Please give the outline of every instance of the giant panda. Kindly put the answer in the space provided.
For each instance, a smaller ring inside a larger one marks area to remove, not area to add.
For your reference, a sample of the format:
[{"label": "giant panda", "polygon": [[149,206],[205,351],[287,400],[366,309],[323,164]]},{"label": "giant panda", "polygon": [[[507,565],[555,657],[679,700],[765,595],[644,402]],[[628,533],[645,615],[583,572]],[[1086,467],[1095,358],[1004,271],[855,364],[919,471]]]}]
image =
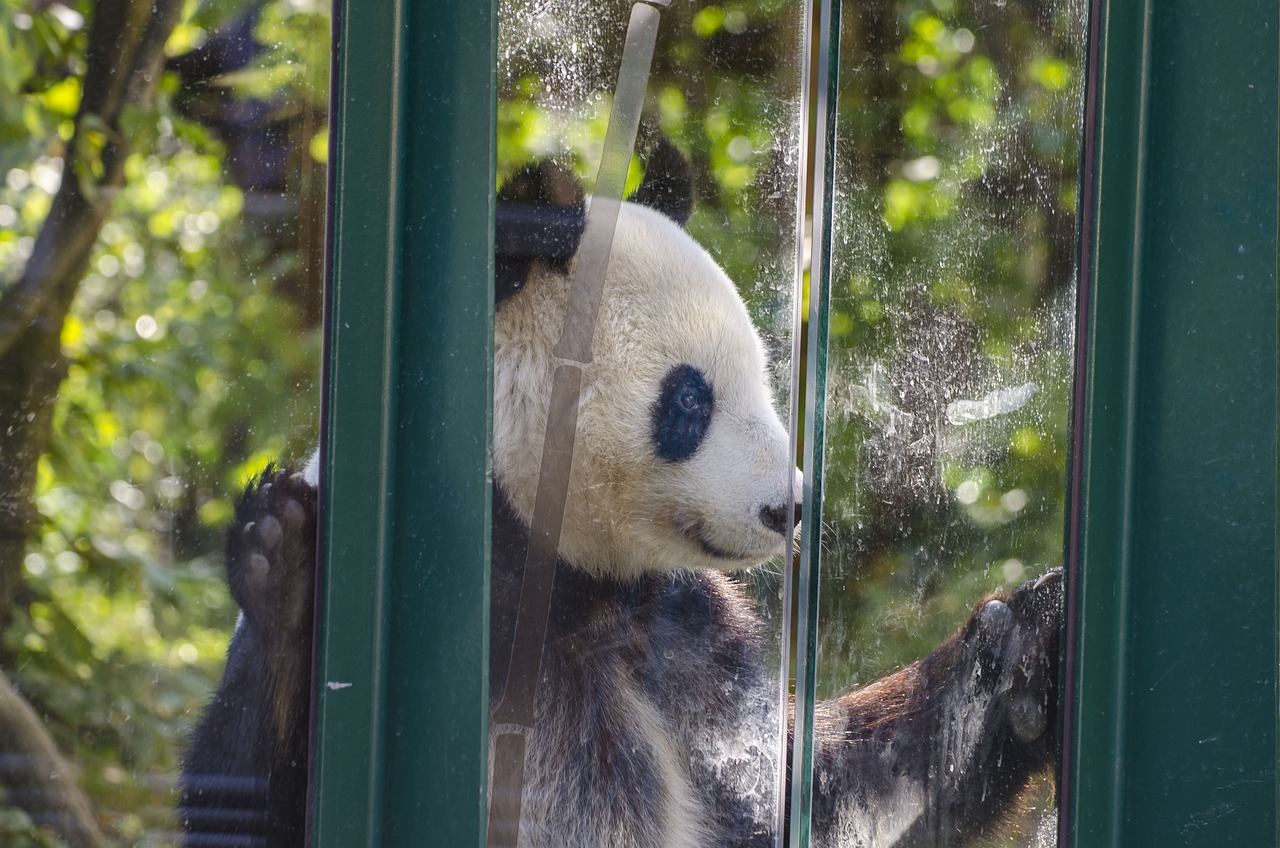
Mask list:
[{"label": "giant panda", "polygon": [[[781,707],[753,603],[730,575],[791,549],[790,527],[801,503],[787,435],[770,399],[762,344],[731,280],[683,228],[693,204],[690,168],[669,143],[659,142],[638,192],[620,208],[590,367],[586,374],[536,707],[536,726],[528,738],[519,831],[521,846],[768,846],[774,844],[778,738]],[[858,691],[816,706],[811,844],[867,848],[962,845],[997,828],[1031,777],[1051,766],[1055,749],[1060,581],[1055,570],[1008,593],[982,599],[965,626],[927,657]],[[226,551],[230,589],[242,609],[222,682],[196,728],[180,782],[180,815],[188,846],[226,844],[218,834],[237,834],[244,845],[301,846],[305,813],[311,619],[317,500],[314,460],[305,473],[269,468],[241,497]],[[516,174],[499,193],[496,273],[491,710],[506,684],[555,356],[574,258],[583,227],[584,193],[566,169],[543,162]]]}]

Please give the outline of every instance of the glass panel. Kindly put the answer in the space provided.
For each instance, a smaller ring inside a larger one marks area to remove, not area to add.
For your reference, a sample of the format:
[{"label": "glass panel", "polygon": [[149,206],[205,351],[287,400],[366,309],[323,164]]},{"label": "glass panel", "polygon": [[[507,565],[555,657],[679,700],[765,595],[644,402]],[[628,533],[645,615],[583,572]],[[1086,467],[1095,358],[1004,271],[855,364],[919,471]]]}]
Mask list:
[{"label": "glass panel", "polygon": [[[0,842],[6,845],[158,845],[178,842],[175,782],[194,724],[220,677],[237,612],[222,566],[222,549],[240,488],[276,457],[303,457],[317,437],[329,16],[324,4],[112,0],[108,2],[0,0],[0,432]],[[266,770],[241,733],[238,747],[207,737],[188,757],[189,788],[210,793],[192,803],[190,826],[205,832],[262,834]],[[307,703],[308,627],[286,653],[304,674],[289,685],[274,676],[275,664],[256,668],[259,689],[272,680],[281,699]],[[229,716],[265,726],[237,703]]]},{"label": "glass panel", "polygon": [[855,836],[872,844],[1053,844],[1057,837],[1051,762],[1056,748],[1057,665],[1061,558],[1075,297],[1075,217],[1085,19],[1083,1],[1042,4],[901,0],[842,5],[831,110],[829,263],[821,269],[830,301],[821,317],[828,333],[820,545],[821,566],[812,816],[813,844],[844,844]]},{"label": "glass panel", "polygon": [[[522,844],[771,844],[781,832],[786,679],[782,664],[789,607],[781,559],[795,521],[794,441],[790,436],[799,204],[802,180],[804,3],[778,1],[698,4],[509,0],[500,6],[495,433],[490,845]],[[590,273],[593,234],[606,228],[612,249],[598,321],[562,331],[569,290]],[[642,44],[645,21],[658,21],[633,155],[619,106],[635,82],[619,78],[625,37]],[[581,403],[565,402],[578,425],[571,446],[555,441],[553,380],[582,381]],[[558,566],[527,553],[531,526],[535,540],[558,537]],[[624,175],[630,203],[614,206],[610,180]],[[571,341],[584,332],[593,342],[589,358]],[[555,486],[568,487],[562,519]]]}]

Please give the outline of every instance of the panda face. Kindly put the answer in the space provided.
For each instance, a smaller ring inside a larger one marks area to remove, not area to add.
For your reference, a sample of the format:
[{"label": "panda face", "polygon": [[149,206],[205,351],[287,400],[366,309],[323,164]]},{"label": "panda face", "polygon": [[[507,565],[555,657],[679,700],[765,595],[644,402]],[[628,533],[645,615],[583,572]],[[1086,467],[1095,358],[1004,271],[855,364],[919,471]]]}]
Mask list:
[{"label": "panda face", "polygon": [[[649,209],[625,202],[620,211],[590,365],[585,366],[569,495],[559,549],[566,561],[592,572],[620,576],[690,567],[737,569],[756,564],[788,547],[787,520],[799,502],[799,478],[791,460],[788,435],[772,405],[762,346],[733,284],[706,252],[672,221]],[[495,476],[522,517],[531,519],[555,358],[551,355],[561,329],[571,275],[536,263],[525,286],[500,307],[495,323]]]}]

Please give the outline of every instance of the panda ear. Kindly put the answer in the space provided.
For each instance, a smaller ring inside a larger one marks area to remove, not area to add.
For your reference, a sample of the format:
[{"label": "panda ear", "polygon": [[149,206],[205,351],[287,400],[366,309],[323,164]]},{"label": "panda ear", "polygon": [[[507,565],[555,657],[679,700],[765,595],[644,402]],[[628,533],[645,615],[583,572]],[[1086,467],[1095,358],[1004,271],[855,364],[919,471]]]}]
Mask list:
[{"label": "panda ear", "polygon": [[693,211],[694,199],[693,169],[690,163],[668,138],[661,135],[649,155],[644,177],[640,185],[629,200],[660,212],[682,227],[686,225]]},{"label": "panda ear", "polygon": [[499,305],[522,288],[535,260],[542,260],[558,270],[564,270],[578,249],[585,223],[584,193],[580,181],[567,167],[553,161],[545,160],[523,168],[507,180],[498,192],[495,227],[495,304]]}]

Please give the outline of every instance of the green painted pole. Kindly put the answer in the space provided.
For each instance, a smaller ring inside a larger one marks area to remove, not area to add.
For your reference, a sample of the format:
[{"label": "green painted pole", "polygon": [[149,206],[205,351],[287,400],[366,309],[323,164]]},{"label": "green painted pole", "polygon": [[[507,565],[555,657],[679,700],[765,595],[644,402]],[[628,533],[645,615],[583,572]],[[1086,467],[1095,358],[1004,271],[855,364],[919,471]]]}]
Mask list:
[{"label": "green painted pole", "polygon": [[1095,15],[1098,49],[1090,120],[1093,130],[1085,188],[1083,268],[1088,290],[1081,442],[1075,476],[1078,583],[1070,597],[1075,686],[1068,705],[1067,780],[1062,791],[1068,845],[1077,846],[1260,846],[1276,844],[1277,678],[1276,486],[1277,482],[1277,178],[1280,10],[1274,3],[1169,1],[1157,4],[1103,2]]},{"label": "green painted pole", "polygon": [[495,128],[496,4],[347,0],[336,13],[331,276],[324,427],[324,569],[315,743],[313,843],[318,846],[483,845],[487,750],[488,571],[490,490],[492,251]]}]

